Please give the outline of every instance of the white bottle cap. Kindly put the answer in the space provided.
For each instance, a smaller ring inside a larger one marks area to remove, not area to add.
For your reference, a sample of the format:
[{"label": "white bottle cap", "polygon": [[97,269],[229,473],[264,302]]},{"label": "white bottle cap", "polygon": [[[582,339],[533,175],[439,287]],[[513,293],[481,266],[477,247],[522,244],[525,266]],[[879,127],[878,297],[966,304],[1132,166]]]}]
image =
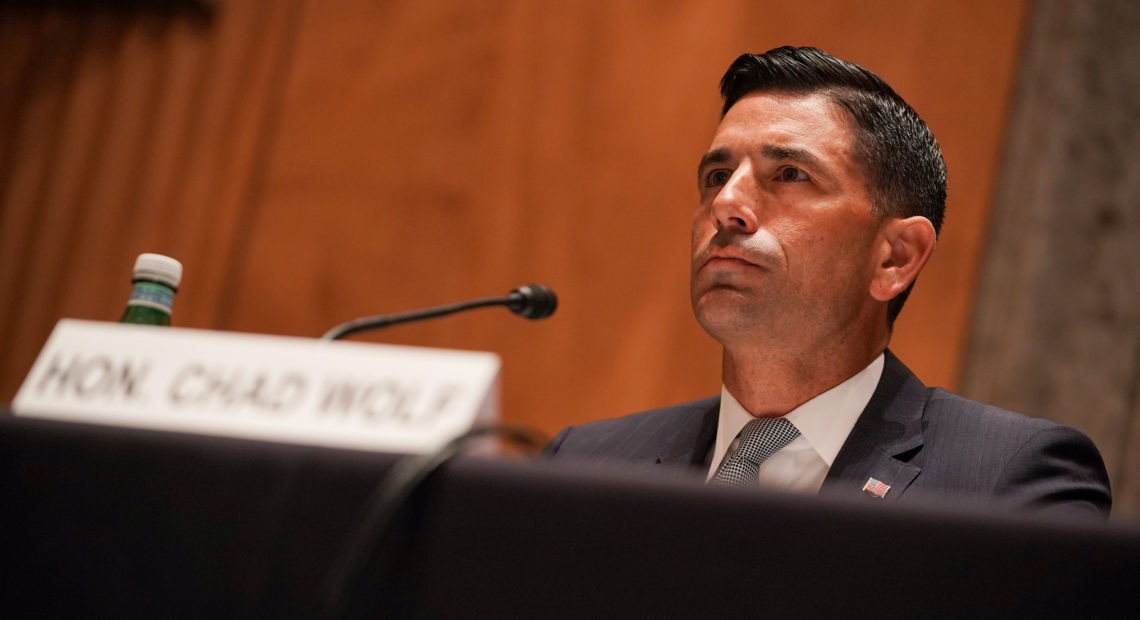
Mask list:
[{"label": "white bottle cap", "polygon": [[137,257],[133,274],[135,279],[152,279],[167,284],[173,288],[177,289],[180,283],[182,272],[182,264],[177,260],[163,255],[150,253],[143,253]]}]

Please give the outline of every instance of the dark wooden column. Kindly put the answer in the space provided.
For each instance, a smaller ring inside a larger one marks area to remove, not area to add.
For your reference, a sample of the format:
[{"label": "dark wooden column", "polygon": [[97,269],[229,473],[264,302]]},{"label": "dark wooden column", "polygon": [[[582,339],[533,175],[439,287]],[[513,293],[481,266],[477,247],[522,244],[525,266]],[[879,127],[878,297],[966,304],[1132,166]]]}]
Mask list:
[{"label": "dark wooden column", "polygon": [[1140,5],[1130,0],[1083,2],[1040,0],[1030,12],[1027,37],[997,192],[960,388],[969,396],[1078,427],[1092,436],[1107,460],[1116,499],[1116,514],[1140,517],[1140,296],[1140,62]]}]

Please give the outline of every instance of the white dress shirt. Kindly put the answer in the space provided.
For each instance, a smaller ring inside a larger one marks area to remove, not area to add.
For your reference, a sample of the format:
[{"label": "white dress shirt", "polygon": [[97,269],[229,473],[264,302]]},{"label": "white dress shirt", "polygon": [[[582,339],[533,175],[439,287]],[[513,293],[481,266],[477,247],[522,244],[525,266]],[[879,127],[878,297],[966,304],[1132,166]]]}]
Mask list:
[{"label": "white dress shirt", "polygon": [[[767,459],[759,468],[759,482],[761,486],[794,491],[818,492],[837,454],[874,393],[882,374],[885,357],[881,353],[872,363],[851,378],[806,402],[784,416],[800,431],[800,436]],[[716,440],[708,477],[712,477],[725,457],[731,442],[752,417],[723,385]]]}]

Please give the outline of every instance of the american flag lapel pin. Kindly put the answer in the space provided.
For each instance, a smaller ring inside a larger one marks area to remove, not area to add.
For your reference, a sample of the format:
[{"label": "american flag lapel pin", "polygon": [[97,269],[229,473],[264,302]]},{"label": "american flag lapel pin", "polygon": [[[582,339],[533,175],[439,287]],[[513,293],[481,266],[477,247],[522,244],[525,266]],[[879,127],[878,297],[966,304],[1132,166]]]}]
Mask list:
[{"label": "american flag lapel pin", "polygon": [[870,477],[864,485],[862,489],[863,492],[877,498],[882,499],[890,489],[890,486],[872,477]]}]

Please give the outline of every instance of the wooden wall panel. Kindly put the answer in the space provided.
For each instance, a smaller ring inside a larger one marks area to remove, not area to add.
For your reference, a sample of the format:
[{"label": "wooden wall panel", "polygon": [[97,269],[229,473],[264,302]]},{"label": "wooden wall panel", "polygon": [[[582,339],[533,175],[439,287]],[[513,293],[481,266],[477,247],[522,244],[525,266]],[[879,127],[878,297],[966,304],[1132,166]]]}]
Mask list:
[{"label": "wooden wall panel", "polygon": [[360,337],[364,340],[496,351],[504,357],[504,417],[554,431],[563,425],[709,394],[719,389],[719,351],[692,320],[687,297],[687,226],[696,199],[694,167],[717,123],[717,80],[735,55],[785,44],[813,44],[879,71],[927,118],[944,145],[952,181],[949,224],[934,260],[899,324],[895,348],[932,384],[954,385],[1020,32],[1024,3],[848,2],[785,3],[740,1],[663,3],[654,1],[544,3],[505,1],[474,3],[437,2],[309,3],[306,7],[263,201],[259,206],[226,328],[314,336],[340,320],[500,293],[529,280],[545,282],[559,291],[563,306],[550,321],[530,325],[504,312],[488,311]]},{"label": "wooden wall panel", "polygon": [[1134,60],[1140,55],[1140,5],[1126,0],[1084,3],[1044,0],[1037,3],[1032,19],[998,192],[962,385],[969,395],[1081,428],[1099,445],[1110,472],[1116,515],[1140,516],[1140,304],[1140,137],[1135,116],[1140,109],[1140,73]]},{"label": "wooden wall panel", "polygon": [[951,213],[943,240],[898,326],[895,347],[929,383],[954,385],[1025,3],[820,0],[810,3],[733,0],[531,2],[527,0],[268,2],[223,2],[207,24],[168,16],[0,12],[0,76],[5,86],[0,112],[0,296],[1,399],[8,400],[58,316],[115,319],[125,299],[131,259],[140,251],[167,251],[186,262],[186,280],[177,301],[176,322],[188,326],[314,336],[344,319],[500,293],[529,280],[550,284],[563,298],[558,315],[536,324],[493,309],[362,337],[366,340],[496,351],[504,358],[504,417],[552,432],[564,425],[716,392],[720,352],[696,325],[687,304],[688,222],[696,199],[694,168],[717,123],[717,80],[734,56],[783,44],[813,44],[870,67],[891,82],[929,121],[944,146],[951,173]]},{"label": "wooden wall panel", "polygon": [[0,401],[9,401],[58,317],[116,320],[130,292],[130,272],[135,255],[148,250],[180,257],[186,267],[182,293],[176,303],[176,322],[185,326],[216,327],[218,309],[226,307],[229,265],[242,246],[234,246],[256,192],[295,27],[299,4],[266,1],[230,3],[212,21],[179,12],[87,9],[3,9],[0,13],[0,123],[0,348],[4,369],[0,376]]}]

